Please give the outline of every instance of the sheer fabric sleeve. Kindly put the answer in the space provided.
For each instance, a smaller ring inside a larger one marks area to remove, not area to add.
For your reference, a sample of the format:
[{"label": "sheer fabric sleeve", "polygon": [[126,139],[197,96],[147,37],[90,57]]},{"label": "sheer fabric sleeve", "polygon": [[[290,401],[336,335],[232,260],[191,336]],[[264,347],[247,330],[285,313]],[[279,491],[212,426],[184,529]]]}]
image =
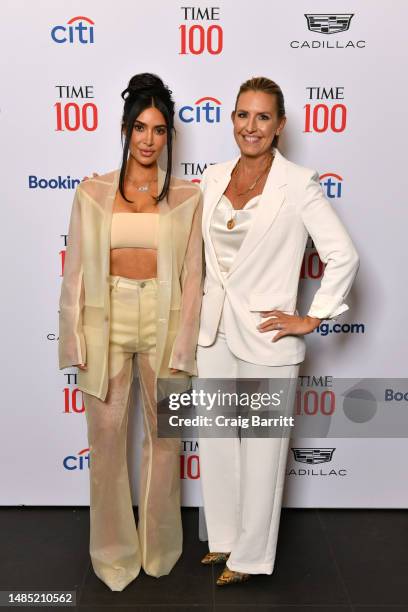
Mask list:
[{"label": "sheer fabric sleeve", "polygon": [[64,271],[59,304],[59,369],[86,363],[86,346],[82,326],[82,313],[84,302],[84,293],[83,272],[81,252],[81,196],[80,187],[78,187],[75,194],[70,219],[67,244],[64,265]]},{"label": "sheer fabric sleeve", "polygon": [[182,293],[180,318],[178,331],[174,343],[168,367],[184,371],[191,375],[197,375],[196,360],[196,352],[199,328],[199,323],[203,289],[203,247],[201,223],[202,219],[202,198],[200,190],[197,194],[197,201],[181,276]]},{"label": "sheer fabric sleeve", "polygon": [[350,308],[345,302],[359,267],[359,257],[354,245],[345,227],[330,203],[325,197],[319,182],[319,176],[316,171],[308,180],[302,200],[302,220],[317,249],[320,259],[326,264],[320,287],[316,292],[307,315],[323,319],[332,319]]}]

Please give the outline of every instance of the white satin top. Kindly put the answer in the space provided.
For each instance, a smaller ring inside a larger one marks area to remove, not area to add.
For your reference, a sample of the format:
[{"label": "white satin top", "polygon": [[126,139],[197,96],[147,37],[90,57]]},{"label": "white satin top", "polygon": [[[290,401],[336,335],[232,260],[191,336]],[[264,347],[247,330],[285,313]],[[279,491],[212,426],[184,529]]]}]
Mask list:
[{"label": "white satin top", "polygon": [[154,249],[158,249],[158,235],[159,215],[156,213],[135,213],[120,212],[112,214],[111,237],[111,249],[131,247]]},{"label": "white satin top", "polygon": [[[241,210],[235,210],[232,205],[229,199],[223,194],[220,199],[213,212],[210,225],[210,234],[216,254],[221,273],[226,276],[251,224],[260,199],[260,195],[256,196],[249,200]],[[227,229],[227,222],[233,217],[235,225],[232,229]]]}]

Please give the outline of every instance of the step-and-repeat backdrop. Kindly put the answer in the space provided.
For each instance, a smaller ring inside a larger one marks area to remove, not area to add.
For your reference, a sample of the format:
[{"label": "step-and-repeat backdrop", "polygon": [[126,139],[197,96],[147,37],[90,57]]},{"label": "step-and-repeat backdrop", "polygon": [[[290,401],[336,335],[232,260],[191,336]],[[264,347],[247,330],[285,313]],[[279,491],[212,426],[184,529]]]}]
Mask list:
[{"label": "step-and-repeat backdrop", "polygon": [[[76,370],[57,370],[58,300],[63,273],[69,215],[75,187],[84,175],[106,172],[120,166],[121,93],[133,73],[156,72],[172,88],[177,105],[175,175],[198,182],[207,164],[224,161],[236,155],[230,117],[239,85],[249,77],[263,75],[275,80],[284,90],[288,121],[280,147],[283,154],[295,162],[318,170],[327,197],[347,226],[361,256],[361,269],[348,301],[351,309],[335,322],[326,322],[307,337],[308,357],[302,368],[297,413],[312,417],[331,409],[341,410],[357,430],[377,416],[369,401],[358,415],[326,392],[334,377],[356,379],[357,396],[370,399],[373,379],[388,379],[388,391],[407,408],[407,399],[394,379],[405,378],[408,360],[407,348],[406,231],[407,226],[406,111],[406,30],[408,6],[403,0],[389,3],[357,0],[335,3],[321,0],[284,3],[273,0],[219,0],[213,3],[184,3],[166,0],[105,2],[100,0],[19,2],[8,0],[2,3],[0,120],[2,133],[2,341],[0,505],[88,505],[89,455],[82,393],[76,387]],[[295,507],[408,507],[405,439],[380,430],[376,437],[292,438],[288,460],[284,505]],[[201,505],[198,441],[185,438],[180,461],[184,505]],[[311,242],[306,251],[300,282],[302,295],[299,310],[305,312],[324,269]],[[129,457],[135,504],[137,500],[139,454],[142,431],[136,380],[129,430]],[[302,385],[310,392],[302,397]]]}]

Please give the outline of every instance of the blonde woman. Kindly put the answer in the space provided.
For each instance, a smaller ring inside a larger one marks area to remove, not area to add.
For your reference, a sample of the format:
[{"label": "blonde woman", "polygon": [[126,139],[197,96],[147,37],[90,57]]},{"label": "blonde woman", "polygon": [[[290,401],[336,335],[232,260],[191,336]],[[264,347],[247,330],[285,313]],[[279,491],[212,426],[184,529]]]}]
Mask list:
[{"label": "blonde woman", "polygon": [[[286,122],[283,92],[278,85],[266,77],[252,78],[240,86],[232,116],[235,140],[240,150],[240,156],[228,162],[209,166],[203,176],[203,234],[205,246],[206,271],[197,356],[198,372],[201,379],[245,378],[296,381],[300,364],[305,356],[304,335],[313,331],[323,319],[332,319],[348,309],[345,300],[359,267],[358,254],[346,229],[322,192],[317,172],[288,161],[278,150],[278,141]],[[200,455],[201,477],[210,551],[202,561],[206,564],[227,563],[216,583],[221,586],[246,581],[252,574],[271,574],[274,567],[289,437],[287,433],[280,437],[200,438]],[[312,237],[321,259],[326,265],[321,284],[306,315],[302,316],[296,310],[299,276],[308,234]],[[290,414],[293,402],[293,390],[287,397],[286,413]]]}]

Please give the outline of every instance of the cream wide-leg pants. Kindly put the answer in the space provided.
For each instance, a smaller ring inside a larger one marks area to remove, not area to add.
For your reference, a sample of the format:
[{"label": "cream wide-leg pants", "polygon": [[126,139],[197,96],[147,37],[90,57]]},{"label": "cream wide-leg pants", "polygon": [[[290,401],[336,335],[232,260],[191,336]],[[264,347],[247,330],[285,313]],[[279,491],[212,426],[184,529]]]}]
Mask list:
[{"label": "cream wide-leg pants", "polygon": [[[282,437],[258,438],[199,438],[200,473],[210,552],[231,552],[227,565],[228,569],[253,574],[271,574],[274,568],[290,433],[286,432]],[[237,379],[242,378],[269,378],[294,379],[288,385],[289,392],[285,413],[291,416],[294,404],[299,365],[266,366],[249,363],[237,358],[230,350],[221,324],[214,344],[208,347],[197,347],[197,365],[199,378]]]},{"label": "cream wide-leg pants", "polygon": [[[111,319],[109,353],[109,386],[105,402],[84,392],[84,398],[90,453],[90,555],[95,574],[114,591],[122,591],[138,574],[141,567],[149,574],[156,577],[168,574],[180,556],[182,549],[182,533],[180,503],[180,440],[157,438],[156,387],[155,367],[157,279],[140,281],[111,275]],[[144,428],[139,499],[139,524],[136,530],[127,465],[127,429],[131,388],[133,375],[133,359],[136,354],[142,399]]]}]

